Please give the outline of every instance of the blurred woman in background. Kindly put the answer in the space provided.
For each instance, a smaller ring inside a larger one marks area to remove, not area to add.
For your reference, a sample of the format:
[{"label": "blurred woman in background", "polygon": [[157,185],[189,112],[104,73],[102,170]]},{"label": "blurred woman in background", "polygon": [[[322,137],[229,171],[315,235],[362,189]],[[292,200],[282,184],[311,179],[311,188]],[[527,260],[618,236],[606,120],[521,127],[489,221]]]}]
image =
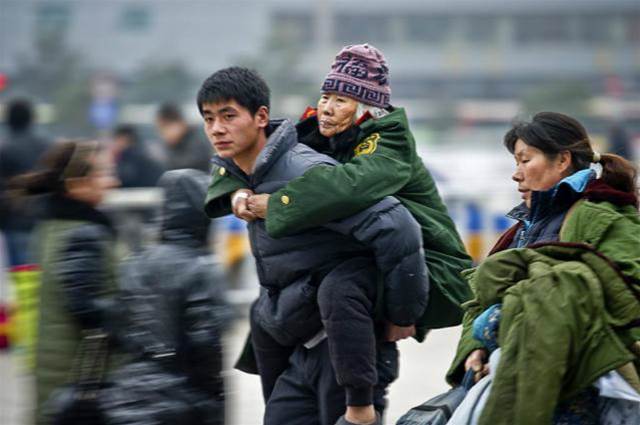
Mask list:
[{"label": "blurred woman in background", "polygon": [[39,249],[37,259],[42,271],[39,299],[39,316],[35,374],[37,423],[49,423],[42,408],[54,391],[70,381],[73,374],[74,360],[85,331],[103,329],[108,301],[116,290],[114,249],[115,231],[108,218],[96,208],[103,200],[107,192],[118,185],[108,153],[100,149],[97,141],[69,141],[56,144],[46,152],[34,172],[15,178],[12,185],[27,195],[44,195],[44,217],[37,227],[35,235]]}]

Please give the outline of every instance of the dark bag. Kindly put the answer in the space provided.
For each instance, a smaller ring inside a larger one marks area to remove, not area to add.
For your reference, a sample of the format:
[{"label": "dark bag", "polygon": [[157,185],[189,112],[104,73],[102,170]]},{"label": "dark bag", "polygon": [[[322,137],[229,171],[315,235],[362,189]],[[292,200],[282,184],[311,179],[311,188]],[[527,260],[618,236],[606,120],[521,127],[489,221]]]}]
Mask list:
[{"label": "dark bag", "polygon": [[424,403],[411,409],[397,421],[396,425],[445,425],[449,420],[466,395],[468,391],[474,384],[474,372],[470,369],[466,373],[460,386],[453,388],[446,392],[430,399]]},{"label": "dark bag", "polygon": [[45,407],[45,417],[49,419],[51,425],[78,425],[83,424],[100,425],[105,423],[99,403],[100,390],[105,387],[104,378],[108,356],[108,338],[106,333],[98,329],[84,331],[84,336],[80,343],[74,366],[72,384],[67,385],[55,391],[47,401]]}]

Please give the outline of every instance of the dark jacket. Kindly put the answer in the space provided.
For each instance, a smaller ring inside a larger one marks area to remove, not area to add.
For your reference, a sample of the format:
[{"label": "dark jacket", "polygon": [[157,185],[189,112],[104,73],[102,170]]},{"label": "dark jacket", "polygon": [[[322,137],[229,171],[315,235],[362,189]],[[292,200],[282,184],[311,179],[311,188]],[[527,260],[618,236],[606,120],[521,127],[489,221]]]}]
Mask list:
[{"label": "dark jacket", "polygon": [[75,365],[74,361],[82,335],[83,329],[101,328],[105,326],[109,302],[116,290],[114,245],[115,233],[106,216],[86,204],[63,197],[53,196],[47,203],[47,218],[38,226],[36,234],[39,240],[38,262],[43,270],[39,296],[39,311],[35,374],[36,386],[36,412],[39,424],[42,420],[42,407],[54,390],[69,382]]},{"label": "dark jacket", "polygon": [[8,142],[0,146],[0,229],[7,230],[29,231],[35,224],[35,217],[31,214],[30,208],[24,208],[11,202],[6,192],[8,182],[11,178],[32,170],[39,159],[50,145],[48,141],[35,135],[29,131],[10,133]]},{"label": "dark jacket", "polygon": [[208,175],[196,170],[176,170],[165,173],[158,183],[166,192],[162,213],[161,243],[123,262],[119,275],[121,287],[118,318],[117,339],[131,359],[111,375],[113,386],[103,396],[103,406],[111,424],[224,424],[224,392],[222,375],[222,328],[230,313],[223,299],[224,280],[220,268],[213,260],[207,250],[207,234],[210,221],[200,209],[206,193]]},{"label": "dark jacket", "polygon": [[[249,224],[249,234],[261,284],[272,297],[290,286],[309,289],[301,290],[302,294],[311,293],[325,275],[344,260],[356,256],[374,256],[384,278],[386,318],[399,325],[414,324],[426,308],[428,287],[427,272],[424,262],[419,226],[404,207],[395,199],[388,197],[375,205],[351,217],[294,235],[276,239],[270,237],[266,230],[264,220],[255,220]],[[296,131],[290,121],[273,121],[268,131],[269,139],[256,161],[253,172],[249,177],[231,161],[214,156],[214,175],[235,177],[227,179],[213,179],[209,191],[205,208],[209,215],[219,215],[217,208],[223,205],[222,198],[228,202],[229,186],[224,180],[235,180],[257,193],[273,193],[314,166],[335,164],[334,160],[297,142]],[[314,298],[307,306],[317,310],[317,305]],[[291,297],[289,302],[296,303],[301,302],[300,297]]]},{"label": "dark jacket", "polygon": [[189,168],[196,169],[206,172],[210,172],[210,160],[213,153],[211,146],[204,136],[203,132],[190,127],[180,140],[174,145],[167,147],[167,169],[169,170]]},{"label": "dark jacket", "polygon": [[152,187],[156,185],[158,180],[162,173],[162,166],[151,157],[149,153],[144,147],[134,144],[122,152],[117,160],[116,168],[118,177],[121,182],[121,187]]}]

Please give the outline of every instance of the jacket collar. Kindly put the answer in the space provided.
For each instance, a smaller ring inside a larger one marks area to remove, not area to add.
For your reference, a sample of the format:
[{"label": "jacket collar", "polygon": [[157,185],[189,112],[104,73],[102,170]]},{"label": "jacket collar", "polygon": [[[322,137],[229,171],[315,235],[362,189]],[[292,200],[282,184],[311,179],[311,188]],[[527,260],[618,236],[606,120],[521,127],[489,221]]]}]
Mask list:
[{"label": "jacket collar", "polygon": [[564,178],[553,187],[546,191],[534,191],[531,195],[531,209],[529,217],[532,221],[558,210],[562,210],[582,197],[585,190],[588,184],[596,175],[595,171],[590,169],[586,169],[575,172],[571,175]]},{"label": "jacket collar", "polygon": [[266,130],[268,139],[266,145],[258,155],[255,161],[252,174],[248,175],[236,165],[231,158],[222,158],[215,154],[210,162],[225,168],[237,177],[250,184],[261,181],[264,176],[284,153],[290,150],[294,145],[298,143],[296,129],[288,119],[281,120],[271,120]]},{"label": "jacket collar", "polygon": [[115,236],[115,230],[110,220],[105,214],[86,203],[82,202],[60,195],[51,195],[48,200],[48,212],[47,217],[51,219],[85,221],[106,226]]},{"label": "jacket collar", "polygon": [[606,184],[600,179],[594,179],[588,184],[584,193],[585,198],[593,202],[609,202],[618,206],[625,206],[630,205],[638,207],[638,199],[637,194],[620,191]]}]

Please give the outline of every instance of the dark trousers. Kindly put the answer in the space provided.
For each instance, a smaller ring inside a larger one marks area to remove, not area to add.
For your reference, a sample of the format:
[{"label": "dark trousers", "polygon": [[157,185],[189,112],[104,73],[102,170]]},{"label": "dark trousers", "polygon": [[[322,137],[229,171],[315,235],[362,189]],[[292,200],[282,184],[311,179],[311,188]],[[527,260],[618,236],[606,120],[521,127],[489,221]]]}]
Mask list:
[{"label": "dark trousers", "polygon": [[[289,366],[278,379],[266,406],[264,421],[264,425],[334,425],[338,418],[345,413],[346,401],[344,388],[338,384],[329,353],[329,346],[326,340],[311,349],[307,349],[302,346],[296,347],[289,360]],[[398,355],[395,343],[386,342],[378,344],[378,372],[379,378],[373,390],[373,404],[377,411],[383,414],[386,404],[385,398],[387,386],[398,376]]]},{"label": "dark trousers", "polygon": [[[332,364],[336,380],[346,394],[346,404],[356,406],[368,405],[374,402],[374,388],[379,381],[376,348],[376,340],[373,316],[377,289],[378,272],[374,262],[368,258],[355,258],[346,261],[338,266],[323,279],[318,290],[317,300],[322,319],[322,323],[327,334],[329,357]],[[277,379],[289,365],[289,357],[293,351],[293,347],[286,347],[279,344],[260,326],[256,311],[252,307],[251,318],[252,343],[261,379],[265,401],[269,400]],[[341,408],[344,411],[344,401]]]}]

